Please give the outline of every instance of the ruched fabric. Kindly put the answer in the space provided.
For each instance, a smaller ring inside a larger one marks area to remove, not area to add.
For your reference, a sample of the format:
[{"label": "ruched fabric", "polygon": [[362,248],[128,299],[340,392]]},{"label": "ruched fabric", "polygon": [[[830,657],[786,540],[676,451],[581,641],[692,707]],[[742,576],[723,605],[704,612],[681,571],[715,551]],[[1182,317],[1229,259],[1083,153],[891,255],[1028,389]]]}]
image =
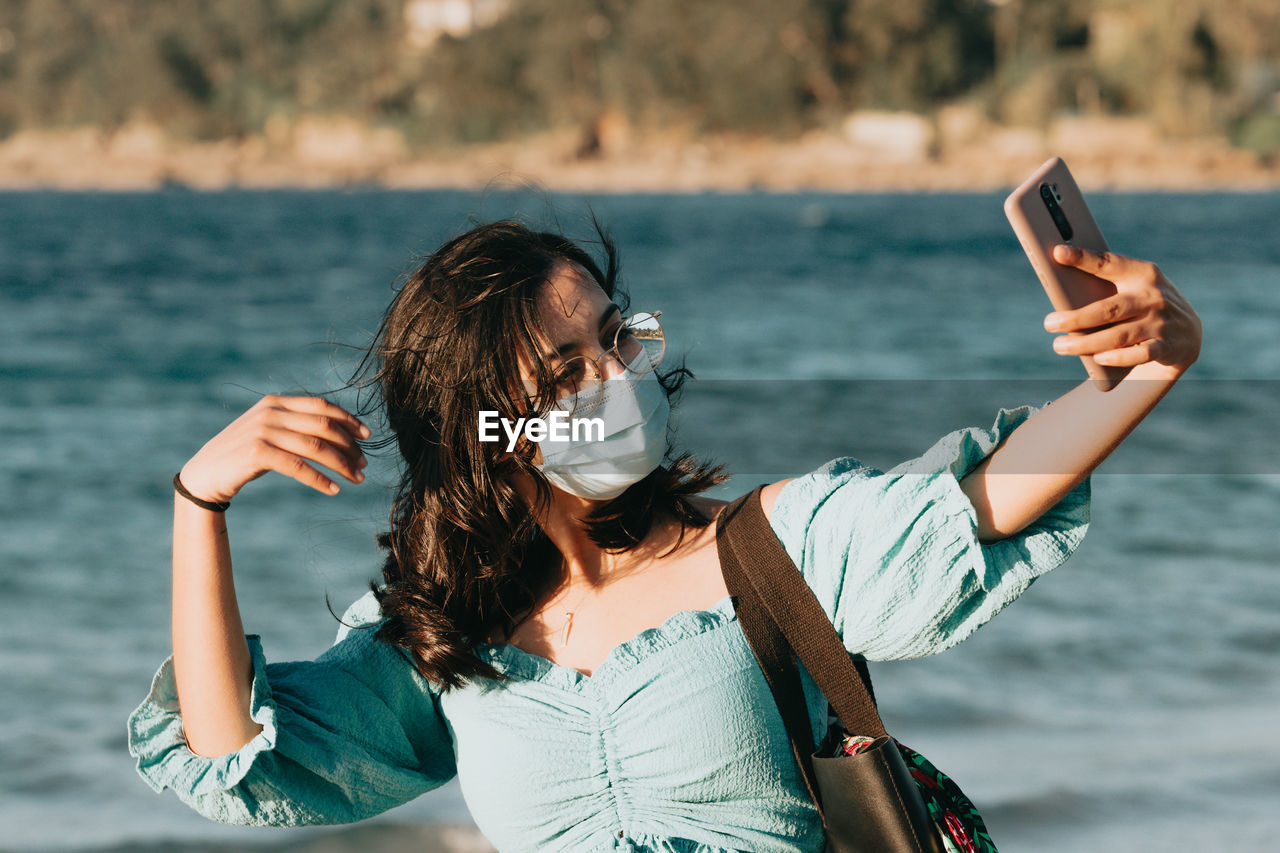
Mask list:
[{"label": "ruched fabric", "polygon": [[170,655],[155,675],[149,695],[128,719],[128,744],[141,775],[157,792],[169,787],[194,810],[214,820],[232,824],[285,826],[352,822],[384,811],[449,781],[456,773],[450,734],[433,688],[417,673],[406,654],[374,640],[373,629],[379,620],[376,599],[370,594],[349,608],[342,622],[360,627],[341,627],[334,645],[314,661],[266,663],[258,635],[247,635],[253,668],[250,714],[264,729],[236,752],[209,758],[190,751],[183,731]]},{"label": "ruched fabric", "polygon": [[[480,831],[501,851],[631,851],[792,853],[823,850],[824,832],[793,757],[781,719],[727,596],[707,610],[683,610],[617,645],[591,676],[507,644],[477,644],[475,653],[511,678],[503,683],[477,679],[462,689],[439,693],[418,674],[405,654],[373,641],[371,629],[342,630],[334,647],[313,662],[266,664],[256,635],[249,637],[254,666],[251,714],[264,730],[235,754],[213,758],[196,756],[185,746],[169,660],[159,669],[150,695],[129,719],[129,744],[144,778],[157,790],[169,787],[205,816],[232,823],[338,823],[369,817],[456,777]],[[987,544],[976,539],[976,515],[958,482],[1037,409],[1027,406],[999,412],[992,429],[969,428],[946,435],[924,454],[883,473],[846,456],[784,485],[772,511],[771,524],[851,651],[875,659],[906,658],[940,651],[964,639],[1078,547],[1089,525],[1089,479],[1017,535]],[[815,740],[826,730],[826,701],[800,667]],[[343,621],[376,626],[381,617],[371,592],[353,604]]]},{"label": "ruched fabric", "polygon": [[1042,407],[1023,406],[1013,409],[1000,409],[992,429],[966,428],[947,434],[920,456],[882,472],[851,457],[835,459],[818,470],[788,483],[780,492],[771,523],[850,650],[873,660],[905,659],[936,653],[959,643],[1025,591],[1035,579],[1063,563],[1083,540],[1090,522],[1091,476],[1086,478],[1035,521],[1014,536],[984,544],[976,537],[977,513],[958,483],[1018,427]]}]

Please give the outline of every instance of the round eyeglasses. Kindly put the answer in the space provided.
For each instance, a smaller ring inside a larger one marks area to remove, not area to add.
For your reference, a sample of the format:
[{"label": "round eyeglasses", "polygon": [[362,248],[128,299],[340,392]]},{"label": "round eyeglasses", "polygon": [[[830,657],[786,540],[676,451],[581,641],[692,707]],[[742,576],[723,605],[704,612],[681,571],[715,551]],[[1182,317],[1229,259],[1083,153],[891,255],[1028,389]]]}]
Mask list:
[{"label": "round eyeglasses", "polygon": [[611,357],[634,375],[644,375],[655,370],[662,360],[666,346],[664,331],[659,321],[662,311],[636,313],[623,319],[616,332],[611,346],[597,358],[577,356],[567,360],[558,367],[554,374],[556,407],[570,412],[576,417],[589,417],[599,406],[606,392],[600,360]]}]

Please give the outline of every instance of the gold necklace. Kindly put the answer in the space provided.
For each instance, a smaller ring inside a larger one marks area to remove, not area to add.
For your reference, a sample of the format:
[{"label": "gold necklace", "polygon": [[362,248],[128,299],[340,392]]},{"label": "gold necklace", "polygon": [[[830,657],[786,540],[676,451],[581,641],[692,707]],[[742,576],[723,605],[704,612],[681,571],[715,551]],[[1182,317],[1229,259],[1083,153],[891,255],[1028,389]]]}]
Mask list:
[{"label": "gold necklace", "polygon": [[[561,642],[562,647],[567,645],[568,638],[572,625],[574,614],[573,610],[565,611]],[[589,597],[585,595],[579,599],[575,607],[579,607]]]}]

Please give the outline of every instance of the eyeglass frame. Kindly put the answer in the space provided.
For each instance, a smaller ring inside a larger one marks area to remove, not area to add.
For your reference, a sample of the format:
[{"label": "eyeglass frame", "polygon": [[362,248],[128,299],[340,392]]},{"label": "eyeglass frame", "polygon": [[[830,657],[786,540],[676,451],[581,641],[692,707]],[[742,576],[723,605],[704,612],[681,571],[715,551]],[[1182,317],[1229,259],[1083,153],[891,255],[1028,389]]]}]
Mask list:
[{"label": "eyeglass frame", "polygon": [[[656,359],[649,359],[649,364],[645,370],[632,372],[638,375],[645,375],[656,370],[665,356],[666,345],[665,332],[660,321],[663,311],[638,311],[621,318],[611,346],[596,357],[581,355],[563,361],[554,373],[558,377],[566,365],[579,360],[594,366],[594,379],[600,385],[605,381],[601,367],[601,360],[610,356],[625,370],[630,369],[618,349],[621,333],[630,327],[633,320],[638,317],[650,316],[657,325],[659,331],[663,331],[662,340],[662,349]],[[585,417],[594,412],[602,401],[598,397],[591,409],[580,413],[575,405],[573,412],[574,416]],[[575,397],[582,392],[579,390],[553,400],[553,406],[561,400],[571,396]],[[530,390],[531,381],[525,380],[526,390]],[[558,380],[554,385],[558,388],[559,384]]]}]

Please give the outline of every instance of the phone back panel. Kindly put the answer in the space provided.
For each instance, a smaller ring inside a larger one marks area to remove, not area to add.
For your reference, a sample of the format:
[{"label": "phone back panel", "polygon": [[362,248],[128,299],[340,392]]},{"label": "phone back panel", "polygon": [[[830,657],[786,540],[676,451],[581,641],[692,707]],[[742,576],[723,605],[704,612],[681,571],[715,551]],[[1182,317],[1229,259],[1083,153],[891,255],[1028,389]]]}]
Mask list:
[{"label": "phone back panel", "polygon": [[[1110,250],[1089,210],[1079,189],[1063,160],[1055,157],[1044,164],[1007,198],[1004,206],[1006,215],[1056,309],[1065,310],[1077,308],[1116,292],[1114,285],[1080,270],[1060,265],[1053,261],[1050,254],[1053,244],[1065,243],[1098,252]],[[1064,239],[1039,193],[1042,183],[1055,187],[1061,199],[1059,204],[1073,231],[1070,239]]]},{"label": "phone back panel", "polygon": [[[1055,156],[1040,167],[1005,200],[1004,209],[1010,223],[1055,309],[1064,311],[1078,308],[1118,292],[1113,284],[1076,268],[1064,266],[1052,260],[1051,251],[1055,244],[1064,243],[1097,252],[1110,250],[1065,162]],[[1081,357],[1089,375],[1096,379],[1105,379],[1112,385],[1129,372],[1130,368],[1098,365],[1091,357]],[[1042,184],[1052,189],[1071,230],[1070,239],[1064,239],[1041,194]]]}]

